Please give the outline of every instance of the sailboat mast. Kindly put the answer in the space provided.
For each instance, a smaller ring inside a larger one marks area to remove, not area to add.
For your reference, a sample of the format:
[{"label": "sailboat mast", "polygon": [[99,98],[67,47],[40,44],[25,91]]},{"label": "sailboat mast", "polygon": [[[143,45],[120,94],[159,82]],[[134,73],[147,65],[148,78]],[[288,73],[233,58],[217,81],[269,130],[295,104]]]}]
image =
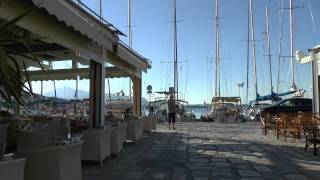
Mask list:
[{"label": "sailboat mast", "polygon": [[247,30],[247,56],[246,73],[246,104],[248,104],[249,87],[249,62],[250,60],[249,53],[250,49],[249,51],[250,41],[249,42],[250,34],[250,0],[248,0],[248,9]]},{"label": "sailboat mast", "polygon": [[256,57],[255,40],[254,28],[253,21],[253,17],[252,4],[252,0],[250,0],[250,16],[251,32],[251,36],[253,44],[253,69],[254,67],[253,71],[255,86],[255,91],[257,97],[258,94],[257,80],[256,63]]},{"label": "sailboat mast", "polygon": [[215,72],[215,96],[219,96],[220,98],[220,39],[219,22],[219,0],[216,0],[216,33],[216,52],[215,63],[216,67]]},{"label": "sailboat mast", "polygon": [[295,73],[294,75],[295,69],[295,64],[293,58],[294,58],[293,55],[294,55],[293,48],[293,17],[292,19],[293,15],[293,4],[292,0],[290,0],[290,56],[291,66],[292,74],[291,72],[292,78],[292,87],[291,85],[292,90],[296,90],[295,77]]},{"label": "sailboat mast", "polygon": [[[128,35],[129,43],[128,41],[129,48],[132,48],[132,31],[131,26],[132,28],[131,23],[131,0],[128,0]],[[132,99],[131,94],[132,94],[131,90],[132,92],[131,85],[131,80],[129,77],[129,99],[130,101]]]},{"label": "sailboat mast", "polygon": [[175,96],[176,98],[174,99],[178,100],[178,72],[177,63],[178,59],[177,54],[178,53],[177,50],[177,27],[176,10],[176,0],[173,0],[174,6],[174,84]]},{"label": "sailboat mast", "polygon": [[271,54],[270,42],[269,21],[269,14],[268,5],[266,5],[266,35],[267,39],[268,53],[269,66],[270,82],[270,86],[271,90],[270,88],[271,92],[270,90],[271,94],[273,92],[273,88],[272,73],[272,68],[271,63],[272,65]]},{"label": "sailboat mast", "polygon": [[278,61],[278,65],[277,80],[277,93],[279,93],[280,79],[280,67],[281,63],[282,49],[282,41],[283,25],[283,13],[284,15],[283,6],[283,0],[281,0],[281,6],[280,4],[281,9],[280,16],[280,29],[279,44],[279,49],[278,53],[279,53]]}]

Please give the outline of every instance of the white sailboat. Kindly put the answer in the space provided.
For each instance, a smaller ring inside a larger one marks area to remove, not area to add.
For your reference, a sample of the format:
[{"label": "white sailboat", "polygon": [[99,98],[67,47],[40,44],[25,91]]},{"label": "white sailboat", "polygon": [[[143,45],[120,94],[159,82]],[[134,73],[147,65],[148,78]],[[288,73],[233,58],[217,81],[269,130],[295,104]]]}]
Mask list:
[{"label": "white sailboat", "polygon": [[215,89],[214,96],[211,101],[211,111],[202,115],[201,118],[204,121],[214,121],[214,119],[220,119],[227,116],[234,116],[240,103],[240,97],[222,97],[221,94],[221,88],[220,84],[221,82],[220,77],[221,79],[221,75],[220,68],[221,70],[220,43],[220,17],[219,13],[220,13],[219,9],[220,5],[219,4],[219,0],[215,0],[215,30],[216,28],[215,35],[215,40],[216,38],[215,45],[216,45],[215,50]]}]

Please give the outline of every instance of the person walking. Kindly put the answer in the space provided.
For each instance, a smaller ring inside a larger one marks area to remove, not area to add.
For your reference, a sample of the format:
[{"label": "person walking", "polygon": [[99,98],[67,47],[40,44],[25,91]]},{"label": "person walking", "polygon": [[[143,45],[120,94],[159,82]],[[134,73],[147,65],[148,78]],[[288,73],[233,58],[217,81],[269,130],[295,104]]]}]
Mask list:
[{"label": "person walking", "polygon": [[170,95],[170,97],[167,103],[168,107],[168,116],[169,128],[170,130],[171,122],[174,130],[175,130],[175,126],[176,110],[175,102],[173,96],[174,95]]}]

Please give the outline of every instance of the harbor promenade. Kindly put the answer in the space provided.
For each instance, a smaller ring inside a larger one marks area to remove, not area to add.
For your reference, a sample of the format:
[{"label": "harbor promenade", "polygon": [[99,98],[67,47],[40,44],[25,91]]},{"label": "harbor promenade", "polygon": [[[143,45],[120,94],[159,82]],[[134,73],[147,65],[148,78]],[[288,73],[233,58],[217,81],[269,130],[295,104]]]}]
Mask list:
[{"label": "harbor promenade", "polygon": [[97,164],[89,163],[82,164],[84,180],[124,180],[128,179],[155,180],[202,180],[233,179],[254,180],[265,179],[294,180],[319,179],[320,175],[320,156],[314,156],[311,149],[307,152],[304,152],[304,140],[294,142],[289,138],[286,143],[282,140],[277,140],[271,132],[266,136],[261,135],[260,122],[249,122],[239,123],[227,122],[223,123],[219,122],[208,123],[204,122],[179,122],[177,125],[177,130],[169,130],[166,124],[158,124],[157,131],[146,134],[136,144],[128,144],[121,153],[119,158],[113,158],[106,160],[102,168],[97,167]]}]

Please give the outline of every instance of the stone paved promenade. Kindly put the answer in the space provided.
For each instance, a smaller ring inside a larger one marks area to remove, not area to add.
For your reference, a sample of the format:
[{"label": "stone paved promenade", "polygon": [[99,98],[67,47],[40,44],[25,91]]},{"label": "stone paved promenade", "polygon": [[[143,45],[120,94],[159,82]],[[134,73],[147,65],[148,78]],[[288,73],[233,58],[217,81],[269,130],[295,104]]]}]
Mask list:
[{"label": "stone paved promenade", "polygon": [[96,164],[83,164],[83,174],[84,180],[124,180],[128,179],[157,180],[205,180],[228,179],[277,179],[281,180],[290,179],[298,180],[313,179],[320,179],[320,157],[313,156],[311,148],[307,153],[303,149],[304,141],[294,143],[291,139],[283,140],[277,140],[271,131],[267,137],[262,136],[259,124],[258,122],[235,123],[225,123],[187,122],[177,123],[177,130],[168,130],[167,124],[159,124],[156,132],[152,132],[144,135],[143,138],[134,145],[132,144],[127,145],[118,159],[113,158],[106,160],[102,168],[98,168]]}]

